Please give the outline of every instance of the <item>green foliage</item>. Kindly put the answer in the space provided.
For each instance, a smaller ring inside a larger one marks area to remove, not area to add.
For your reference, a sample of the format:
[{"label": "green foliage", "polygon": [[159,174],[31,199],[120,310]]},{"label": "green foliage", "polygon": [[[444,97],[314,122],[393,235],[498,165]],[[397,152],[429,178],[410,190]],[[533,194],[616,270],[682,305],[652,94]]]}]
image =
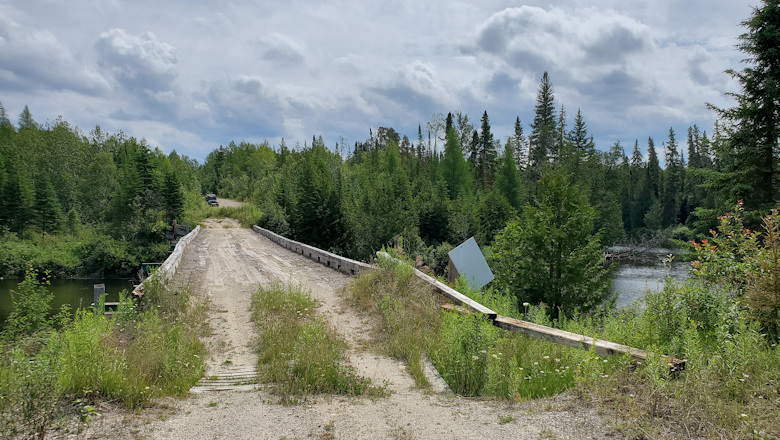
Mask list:
[{"label": "green foliage", "polygon": [[320,318],[315,316],[316,301],[298,285],[287,288],[277,284],[266,288],[261,286],[252,298],[253,319],[258,327],[260,335],[258,343],[258,367],[263,379],[276,384],[275,390],[285,402],[294,402],[297,395],[328,393],[355,395],[381,395],[385,391],[372,385],[369,379],[355,374],[354,369],[345,361],[346,345]]},{"label": "green foliage", "polygon": [[734,289],[740,293],[744,287],[749,273],[756,272],[756,266],[751,257],[759,248],[759,235],[744,226],[743,218],[744,214],[743,205],[740,201],[734,208],[733,213],[727,213],[719,217],[720,223],[717,231],[710,231],[712,238],[693,243],[697,258],[693,263],[693,272],[705,280],[717,284],[722,284]]},{"label": "green foliage", "polygon": [[[204,335],[204,307],[190,302],[188,291],[171,292],[161,285],[149,285],[145,291],[153,301],[146,311],[140,312],[124,292],[120,297],[120,307],[114,320],[92,310],[78,310],[74,318],[62,322],[61,327],[44,335],[16,332],[14,340],[5,340],[0,346],[0,435],[43,435],[53,420],[69,411],[75,401],[88,414],[97,400],[106,399],[121,402],[131,408],[144,404],[153,398],[169,395],[184,395],[204,373],[205,345],[198,339]],[[36,308],[23,318],[26,322],[40,321],[41,311]],[[31,284],[24,289],[36,289],[42,287]]]},{"label": "green foliage", "polygon": [[24,280],[18,284],[17,290],[11,290],[11,299],[14,307],[6,320],[2,335],[6,341],[12,341],[17,338],[30,336],[37,332],[49,329],[51,324],[49,319],[50,305],[53,295],[47,288],[49,281],[38,281],[38,273],[33,268],[28,268]]},{"label": "green foliage", "polygon": [[599,243],[600,235],[592,230],[596,212],[588,203],[586,196],[570,185],[568,176],[562,172],[547,175],[540,183],[540,197],[537,207],[527,206],[520,219],[509,223],[505,229],[497,235],[492,251],[491,264],[496,274],[496,282],[499,288],[517,296],[518,302],[547,303],[555,314],[561,311],[568,316],[578,310],[584,312],[599,306],[609,295],[607,273],[603,266],[603,254]]}]

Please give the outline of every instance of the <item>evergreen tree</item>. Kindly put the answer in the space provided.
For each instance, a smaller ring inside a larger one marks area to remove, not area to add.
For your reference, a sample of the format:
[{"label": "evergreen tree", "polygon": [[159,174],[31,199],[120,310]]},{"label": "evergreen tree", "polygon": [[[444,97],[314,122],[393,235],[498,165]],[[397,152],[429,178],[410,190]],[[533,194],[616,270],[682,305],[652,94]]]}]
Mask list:
[{"label": "evergreen tree", "polygon": [[169,224],[174,220],[181,221],[184,210],[184,196],[180,182],[175,172],[171,171],[171,172],[166,173],[164,185],[164,193],[166,220]]},{"label": "evergreen tree", "polygon": [[737,46],[747,57],[745,61],[749,65],[740,71],[726,70],[728,74],[741,84],[740,93],[728,93],[736,100],[736,106],[728,109],[715,109],[720,117],[734,129],[728,136],[728,148],[720,152],[734,158],[730,159],[720,158],[728,166],[723,170],[729,177],[725,179],[713,179],[725,192],[729,202],[734,203],[738,199],[744,199],[745,209],[764,211],[774,206],[778,202],[780,162],[780,59],[777,52],[780,45],[780,0],[762,0],[759,7],[754,8],[751,17],[741,23],[748,30],[738,38],[742,42]]},{"label": "evergreen tree", "polygon": [[553,87],[549,79],[547,72],[544,72],[538,92],[533,123],[531,125],[532,130],[529,140],[529,157],[531,172],[531,181],[534,182],[539,179],[551,152],[554,148],[556,129],[556,119]]},{"label": "evergreen tree", "polygon": [[594,233],[594,222],[598,213],[588,202],[586,193],[571,184],[571,176],[559,171],[547,175],[540,181],[538,207],[527,206],[519,220],[509,222],[504,230],[497,235],[493,247],[491,266],[496,274],[496,282],[499,288],[516,293],[518,304],[525,302],[536,304],[543,302],[550,306],[552,313],[570,315],[578,311],[586,312],[600,305],[610,295],[608,273],[603,264],[604,259],[599,233]]},{"label": "evergreen tree", "polygon": [[654,198],[659,198],[660,194],[661,176],[661,170],[659,162],[652,137],[648,138],[648,161],[646,169],[646,181],[650,192],[650,196]]},{"label": "evergreen tree", "polygon": [[42,231],[51,234],[56,233],[59,229],[62,223],[63,218],[62,209],[58,200],[57,195],[47,173],[40,173],[36,179],[35,190],[35,203],[33,207],[34,214],[33,223]]},{"label": "evergreen tree", "polygon": [[37,128],[37,124],[34,120],[28,107],[29,106],[25,106],[19,117],[18,126],[19,124],[19,129],[26,128]]},{"label": "evergreen tree", "polygon": [[450,128],[445,138],[446,141],[445,146],[444,156],[441,164],[443,177],[447,187],[448,194],[450,199],[454,199],[466,194],[470,193],[470,175],[458,140],[458,136],[454,128]]},{"label": "evergreen tree", "polygon": [[8,114],[2,103],[0,101],[0,130],[3,129],[9,129],[13,130],[13,126],[8,116]]},{"label": "evergreen tree", "polygon": [[555,163],[561,165],[569,165],[572,161],[572,152],[567,138],[566,125],[566,117],[565,106],[562,104],[558,113],[558,120],[555,129],[556,132],[555,137],[554,147],[550,154],[551,160]]},{"label": "evergreen tree", "polygon": [[514,154],[512,146],[512,142],[508,140],[506,144],[499,171],[497,178],[497,188],[512,208],[519,210],[521,205],[520,182],[518,174],[517,166],[514,159]]},{"label": "evergreen tree", "polygon": [[517,117],[514,126],[514,133],[512,137],[512,145],[515,162],[520,170],[524,170],[528,165],[528,144],[523,132],[523,128],[519,117]]},{"label": "evergreen tree", "polygon": [[477,164],[477,173],[479,180],[484,188],[488,188],[492,184],[493,174],[492,168],[496,158],[496,151],[487,114],[485,110],[481,120],[481,130],[479,138]]},{"label": "evergreen tree", "polygon": [[596,158],[596,152],[594,143],[592,137],[589,136],[587,127],[580,109],[578,109],[572,130],[568,133],[567,138],[573,149],[573,158],[574,164],[573,170],[575,173],[578,171],[580,162],[593,163]]},{"label": "evergreen tree", "polygon": [[666,144],[665,153],[666,169],[664,173],[663,188],[661,196],[663,209],[662,214],[662,226],[667,227],[676,224],[681,213],[680,209],[681,205],[681,196],[683,188],[683,166],[673,128],[669,129],[669,138]]}]

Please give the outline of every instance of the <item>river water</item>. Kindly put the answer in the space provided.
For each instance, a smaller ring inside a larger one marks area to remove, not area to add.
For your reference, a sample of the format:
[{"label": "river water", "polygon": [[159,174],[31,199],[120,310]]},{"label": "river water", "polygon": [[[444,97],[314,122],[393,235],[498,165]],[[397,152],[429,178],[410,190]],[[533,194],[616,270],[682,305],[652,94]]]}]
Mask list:
[{"label": "river water", "polygon": [[[49,291],[55,293],[52,302],[53,311],[58,311],[62,305],[67,304],[74,310],[80,307],[89,307],[93,302],[93,284],[106,284],[107,301],[118,301],[120,291],[126,289],[130,292],[133,288],[132,280],[122,279],[53,279],[48,287]],[[20,280],[12,279],[1,279],[0,284],[0,326],[1,328],[11,310],[12,306],[10,291],[16,289]]]},{"label": "river water", "polygon": [[612,291],[617,294],[617,308],[625,307],[644,296],[647,291],[659,291],[663,289],[665,278],[670,277],[681,283],[690,277],[690,263],[679,260],[664,264],[663,260],[676,251],[661,248],[648,251],[642,261],[614,263],[612,286]]}]

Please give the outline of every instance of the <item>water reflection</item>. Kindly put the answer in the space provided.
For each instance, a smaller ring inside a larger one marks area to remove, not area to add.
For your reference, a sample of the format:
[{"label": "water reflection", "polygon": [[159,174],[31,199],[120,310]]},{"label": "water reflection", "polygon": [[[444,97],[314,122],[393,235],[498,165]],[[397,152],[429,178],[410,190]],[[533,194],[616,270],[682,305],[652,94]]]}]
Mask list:
[{"label": "water reflection", "polygon": [[690,277],[690,262],[673,261],[671,264],[663,265],[660,258],[658,263],[621,263],[613,270],[612,291],[617,294],[617,307],[624,307],[643,297],[648,290],[659,291],[664,288],[664,279],[669,276],[681,283]]},{"label": "water reflection", "polygon": [[[52,304],[53,311],[58,311],[63,304],[69,304],[74,310],[80,307],[89,307],[93,301],[93,284],[106,284],[107,301],[117,301],[119,293],[122,289],[133,290],[133,284],[131,280],[115,279],[53,279],[47,289],[54,293]],[[19,280],[3,279],[0,283],[0,328],[12,309],[10,290],[16,290]]]}]

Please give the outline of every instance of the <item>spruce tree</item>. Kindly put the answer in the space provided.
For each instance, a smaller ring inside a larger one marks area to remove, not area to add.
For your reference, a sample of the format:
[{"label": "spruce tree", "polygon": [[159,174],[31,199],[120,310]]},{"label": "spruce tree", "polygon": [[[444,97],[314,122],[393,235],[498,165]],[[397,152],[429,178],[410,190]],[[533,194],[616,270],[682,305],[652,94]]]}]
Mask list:
[{"label": "spruce tree", "polygon": [[492,184],[493,174],[493,166],[496,156],[496,152],[487,113],[485,110],[481,120],[481,130],[479,138],[477,164],[477,172],[479,180],[484,188],[488,188]]},{"label": "spruce tree", "polygon": [[762,0],[759,6],[753,9],[751,17],[741,23],[747,31],[739,37],[740,43],[736,47],[745,54],[747,66],[742,71],[726,70],[728,74],[740,83],[742,89],[737,93],[729,93],[736,101],[736,107],[724,109],[712,107],[725,122],[734,128],[727,139],[728,147],[720,153],[733,158],[720,158],[727,167],[723,170],[729,177],[725,179],[712,179],[714,183],[724,190],[728,202],[732,204],[743,198],[745,209],[764,211],[777,203],[780,192],[780,143],[780,51],[780,0]]},{"label": "spruce tree", "polygon": [[19,117],[18,123],[19,129],[26,128],[37,128],[37,124],[34,120],[28,107],[29,106],[25,106]]},{"label": "spruce tree", "polygon": [[515,210],[519,210],[521,206],[520,183],[517,167],[514,158],[512,143],[508,140],[506,144],[497,178],[497,187],[499,192],[503,195],[506,200]]},{"label": "spruce tree", "polygon": [[526,168],[528,164],[528,144],[523,132],[523,128],[519,116],[516,119],[514,126],[514,133],[512,137],[512,145],[515,162],[520,170],[522,170]]},{"label": "spruce tree", "polygon": [[556,129],[556,117],[554,99],[554,91],[547,72],[544,72],[538,92],[533,123],[531,125],[532,131],[529,137],[529,155],[530,167],[532,172],[531,181],[534,182],[539,179],[551,153],[554,148]]},{"label": "spruce tree", "polygon": [[36,179],[35,190],[35,203],[33,207],[34,216],[33,221],[36,226],[42,231],[52,234],[58,231],[62,223],[63,218],[62,209],[53,186],[47,173],[40,173]]},{"label": "spruce tree", "polygon": [[470,192],[469,185],[470,178],[468,169],[458,140],[458,136],[454,128],[450,128],[445,137],[445,147],[444,156],[441,163],[443,178],[446,184],[448,193],[451,200],[467,194]]}]

